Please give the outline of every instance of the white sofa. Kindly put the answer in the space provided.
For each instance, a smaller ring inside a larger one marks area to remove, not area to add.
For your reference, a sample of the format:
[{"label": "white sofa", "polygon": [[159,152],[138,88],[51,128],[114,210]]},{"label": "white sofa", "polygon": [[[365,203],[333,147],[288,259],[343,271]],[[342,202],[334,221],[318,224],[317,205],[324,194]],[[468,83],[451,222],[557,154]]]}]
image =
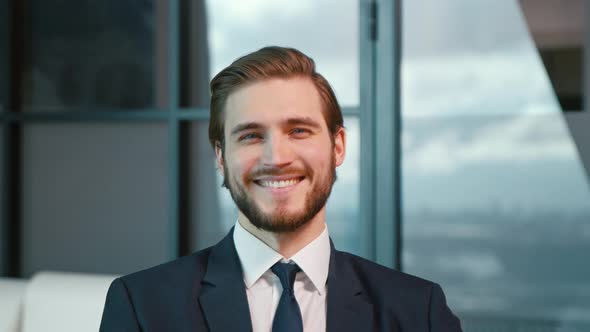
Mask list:
[{"label": "white sofa", "polygon": [[116,277],[111,275],[98,275],[57,272],[41,272],[34,275],[30,280],[18,279],[0,278],[0,332],[47,332],[51,331],[70,332],[94,332],[98,331],[107,291],[110,284]]}]

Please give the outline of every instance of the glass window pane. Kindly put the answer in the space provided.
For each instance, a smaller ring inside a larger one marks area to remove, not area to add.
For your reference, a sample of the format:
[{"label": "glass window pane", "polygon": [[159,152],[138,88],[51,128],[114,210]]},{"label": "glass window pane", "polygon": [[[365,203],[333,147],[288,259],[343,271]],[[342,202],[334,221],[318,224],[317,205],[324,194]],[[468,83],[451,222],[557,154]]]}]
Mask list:
[{"label": "glass window pane", "polygon": [[8,107],[9,85],[8,87],[10,77],[9,72],[9,44],[10,40],[9,35],[9,23],[10,25],[8,0],[0,0],[0,73],[2,73],[0,76],[0,112],[5,111]]},{"label": "glass window pane", "polygon": [[[227,189],[221,187],[223,178],[216,168],[215,155],[209,144],[207,136],[207,122],[199,122],[191,125],[190,150],[192,152],[190,164],[191,176],[191,197],[190,201],[191,227],[191,238],[192,250],[203,248],[214,244],[222,238],[235,223],[237,219],[237,209]],[[327,204],[327,222],[330,234],[337,248],[355,253],[359,252],[359,229],[360,225],[359,220],[359,162],[360,145],[359,122],[357,117],[344,117],[345,125],[347,129],[347,148],[345,162],[337,170],[337,179]],[[215,190],[216,195],[211,195],[211,190]]]},{"label": "glass window pane", "polygon": [[104,273],[128,273],[162,263],[170,258],[171,229],[168,220],[168,131],[165,123],[149,123],[135,124],[123,123],[69,124],[26,124],[23,131],[22,169],[22,274],[26,277],[39,270],[57,270]]},{"label": "glass window pane", "polygon": [[189,156],[189,166],[188,164],[190,198],[188,204],[190,218],[189,233],[190,252],[195,251],[216,244],[228,231],[234,224],[237,217],[225,211],[231,211],[233,203],[229,194],[223,196],[227,191],[222,188],[217,178],[219,176],[215,161],[215,153],[209,143],[208,134],[208,121],[190,122],[188,143],[186,152]]},{"label": "glass window pane", "polygon": [[311,56],[316,62],[319,72],[323,74],[332,85],[341,104],[347,106],[359,105],[359,56],[358,43],[359,35],[358,21],[359,15],[358,0],[341,1],[337,0],[322,1],[308,0],[293,1],[259,0],[255,2],[226,0],[206,0],[209,26],[208,32],[210,49],[210,76],[213,76],[238,57],[263,47],[273,45],[294,47]]},{"label": "glass window pane", "polygon": [[31,0],[31,7],[25,14],[29,20],[23,23],[22,28],[31,32],[27,51],[28,65],[24,72],[22,103],[25,110],[72,110],[105,108],[110,109],[116,108],[125,109],[153,107],[156,103],[156,47],[166,48],[166,44],[157,45],[156,28],[163,26],[155,24],[159,18],[155,1],[119,0],[96,1],[90,0],[63,0],[58,3],[39,0]]},{"label": "glass window pane", "polygon": [[585,263],[590,249],[590,191],[586,174],[541,60],[530,37],[517,1],[493,1],[475,2],[468,0],[441,1],[422,0],[404,2],[403,15],[404,38],[402,72],[403,155],[404,267],[408,272],[442,283],[450,304],[462,319],[466,330],[540,330],[587,331],[590,326],[590,265]]},{"label": "glass window pane", "polygon": [[361,255],[360,241],[361,227],[366,227],[366,224],[361,224],[359,216],[360,216],[360,135],[359,121],[358,117],[348,116],[343,119],[347,134],[346,141],[346,154],[344,163],[337,170],[337,180],[333,187],[332,192],[327,204],[327,212],[326,219],[330,234],[337,249]]}]

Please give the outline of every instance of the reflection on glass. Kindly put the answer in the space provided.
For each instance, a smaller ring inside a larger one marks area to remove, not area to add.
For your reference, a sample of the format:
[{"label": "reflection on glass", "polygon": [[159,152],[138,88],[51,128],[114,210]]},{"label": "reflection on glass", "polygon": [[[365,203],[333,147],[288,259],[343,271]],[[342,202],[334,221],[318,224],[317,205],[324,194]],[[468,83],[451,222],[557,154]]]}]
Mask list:
[{"label": "reflection on glass", "polygon": [[485,2],[420,0],[404,3],[403,89],[403,136],[404,268],[409,272],[441,283],[446,291],[449,303],[462,319],[467,331],[500,330],[512,331],[518,328],[534,331],[586,331],[590,329],[590,265],[585,263],[590,249],[590,191],[585,173],[545,71],[528,33],[516,1]]},{"label": "reflection on glass", "polygon": [[534,41],[562,110],[566,112],[573,111],[580,111],[583,107],[584,44],[586,25],[584,21],[588,15],[585,0],[573,0],[556,3],[551,1],[519,0],[520,6],[530,32],[531,36]]},{"label": "reflection on glass", "polygon": [[359,99],[358,16],[359,18],[358,0],[330,0],[324,1],[306,0],[292,1],[258,0],[254,2],[226,0],[206,0],[209,26],[209,39],[211,62],[210,72],[211,78],[238,57],[265,46],[273,45],[293,47],[299,49],[313,58],[318,66],[318,71],[324,75],[332,85],[341,104],[348,106],[358,105]]},{"label": "reflection on glass", "polygon": [[[360,252],[358,235],[360,226],[359,219],[359,181],[360,175],[359,170],[360,138],[358,117],[345,117],[344,122],[347,134],[347,146],[345,162],[337,170],[337,179],[327,204],[327,214],[326,219],[330,235],[337,249],[355,253]],[[223,179],[219,174],[217,178],[218,198],[221,209],[220,219],[224,233],[232,227],[237,219],[237,209],[227,189],[221,187]],[[215,167],[213,159],[210,167]]]},{"label": "reflection on glass", "polygon": [[58,3],[40,0],[32,0],[30,8],[26,15],[30,22],[22,24],[26,32],[30,28],[30,46],[25,56],[29,59],[26,64],[22,100],[25,109],[37,109],[48,110],[114,108],[126,109],[154,106],[155,84],[155,21],[156,8],[154,0],[108,0],[104,1],[82,0],[65,0]]}]

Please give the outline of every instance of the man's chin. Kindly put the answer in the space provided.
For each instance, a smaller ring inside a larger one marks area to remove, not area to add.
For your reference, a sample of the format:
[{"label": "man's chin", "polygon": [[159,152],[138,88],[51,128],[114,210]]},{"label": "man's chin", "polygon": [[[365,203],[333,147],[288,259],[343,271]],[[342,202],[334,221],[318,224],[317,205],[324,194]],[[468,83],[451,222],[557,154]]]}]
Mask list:
[{"label": "man's chin", "polygon": [[262,218],[253,218],[249,221],[258,229],[274,233],[291,233],[296,231],[303,226],[309,222],[309,220],[300,215],[296,214],[289,214],[279,213],[281,214],[266,215]]}]

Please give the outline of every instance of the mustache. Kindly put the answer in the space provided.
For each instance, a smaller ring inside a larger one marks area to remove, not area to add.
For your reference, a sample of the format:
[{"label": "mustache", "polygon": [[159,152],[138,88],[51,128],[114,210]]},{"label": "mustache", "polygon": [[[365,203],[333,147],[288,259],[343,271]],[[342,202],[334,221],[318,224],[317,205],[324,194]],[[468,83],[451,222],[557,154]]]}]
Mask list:
[{"label": "mustache", "polygon": [[271,166],[269,167],[262,167],[254,170],[247,176],[248,180],[252,180],[259,177],[266,176],[275,176],[296,174],[298,175],[305,176],[312,175],[307,168],[295,167],[289,166],[291,167],[275,167]]}]

